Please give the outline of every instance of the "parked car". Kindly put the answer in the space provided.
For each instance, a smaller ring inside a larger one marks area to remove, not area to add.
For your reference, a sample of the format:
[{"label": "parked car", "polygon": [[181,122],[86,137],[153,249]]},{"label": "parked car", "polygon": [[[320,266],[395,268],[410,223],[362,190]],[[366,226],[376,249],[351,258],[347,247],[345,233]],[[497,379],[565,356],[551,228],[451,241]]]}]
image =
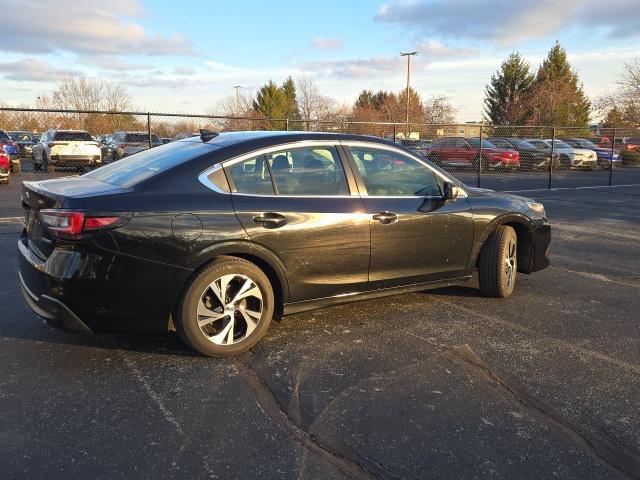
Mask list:
[{"label": "parked car", "polygon": [[[428,159],[441,166],[458,167],[472,167],[477,170],[480,157],[480,138],[445,137],[434,142],[428,150],[426,155]],[[515,149],[500,149],[487,140],[482,140],[482,152],[483,166],[490,168],[517,168],[520,164],[520,155]]]},{"label": "parked car", "polygon": [[10,180],[10,172],[11,168],[9,156],[7,154],[3,146],[0,145],[0,184],[9,184]]},{"label": "parked car", "polygon": [[[119,160],[128,156],[145,150],[149,148],[149,136],[148,132],[133,132],[119,131],[112,134],[107,145],[109,146],[113,160]],[[151,134],[152,142],[152,146],[158,146],[163,144],[155,134]]]},{"label": "parked car", "polygon": [[614,166],[621,165],[622,159],[620,155],[620,151],[613,149],[613,155],[611,147],[607,148],[603,148],[599,147],[589,140],[582,138],[563,138],[562,141],[575,148],[591,150],[595,152],[597,157],[597,162],[599,166],[609,168],[610,165]]},{"label": "parked car", "polygon": [[[539,168],[548,168],[551,161],[551,148],[541,149],[538,148],[526,140],[517,138],[501,137],[494,137],[488,139],[492,144],[499,148],[516,150],[520,156],[520,166],[526,169],[531,170]],[[559,165],[559,155],[554,153],[554,165]]]},{"label": "parked car", "polygon": [[640,151],[640,137],[624,137],[622,140],[621,145],[623,149],[630,151]]},{"label": "parked car", "polygon": [[550,139],[543,140],[539,139],[528,139],[529,142],[540,149],[549,149],[553,143],[554,153],[559,154],[559,167],[564,169],[575,168],[583,168],[594,169],[597,165],[597,156],[595,151],[577,148],[574,148],[562,141],[557,139],[553,141]]},{"label": "parked car", "polygon": [[33,164],[34,170],[42,170],[51,172],[60,167],[74,167],[79,169],[96,167],[102,165],[102,159],[100,146],[88,132],[79,130],[64,130],[50,129],[42,134],[40,141],[33,148]]},{"label": "parked car", "polygon": [[27,131],[9,131],[8,134],[12,141],[17,145],[19,152],[20,158],[31,159],[32,157],[32,148],[34,143],[34,137],[32,133]]},{"label": "parked car", "polygon": [[97,139],[96,139],[100,146],[102,159],[102,163],[105,164],[113,161],[113,149],[111,145],[111,135],[98,135]]},{"label": "parked car", "polygon": [[0,146],[2,146],[4,150],[5,154],[8,158],[10,163],[10,171],[13,173],[20,173],[21,169],[21,165],[19,149],[18,145],[11,139],[6,131],[0,129]]},{"label": "parked car", "polygon": [[400,139],[396,142],[408,149],[413,151],[422,156],[426,156],[430,147],[433,143],[433,140],[419,139]]},{"label": "parked car", "polygon": [[145,151],[78,177],[23,183],[25,227],[18,242],[20,279],[25,299],[34,312],[56,327],[87,332],[162,331],[175,327],[182,340],[204,355],[231,356],[253,347],[267,331],[272,318],[338,303],[469,282],[477,264],[480,289],[488,297],[508,297],[514,290],[517,272],[530,273],[547,267],[550,232],[543,205],[527,198],[469,187],[422,158],[385,139],[333,133],[295,132],[203,132],[200,137],[185,139]]}]

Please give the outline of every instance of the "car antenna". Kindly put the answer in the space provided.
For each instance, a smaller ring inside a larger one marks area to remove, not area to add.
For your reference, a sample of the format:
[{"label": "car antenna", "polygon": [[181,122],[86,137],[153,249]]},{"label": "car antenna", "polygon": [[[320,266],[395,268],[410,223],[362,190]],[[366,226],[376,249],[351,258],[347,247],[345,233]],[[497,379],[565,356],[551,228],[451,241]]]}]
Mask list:
[{"label": "car antenna", "polygon": [[203,142],[207,142],[212,139],[218,136],[220,132],[215,132],[210,130],[204,129],[200,129],[200,137],[202,141]]}]

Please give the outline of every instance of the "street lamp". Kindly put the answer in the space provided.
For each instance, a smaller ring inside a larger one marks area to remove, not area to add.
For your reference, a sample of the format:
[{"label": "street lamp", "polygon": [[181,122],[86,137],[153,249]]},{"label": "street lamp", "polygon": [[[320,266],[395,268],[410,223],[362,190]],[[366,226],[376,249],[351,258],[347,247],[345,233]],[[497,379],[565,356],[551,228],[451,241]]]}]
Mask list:
[{"label": "street lamp", "polygon": [[401,52],[400,55],[407,57],[407,72],[406,95],[406,117],[407,129],[409,122],[409,100],[410,90],[409,92],[410,84],[410,60],[411,56],[417,55],[418,51],[413,51],[411,52]]}]

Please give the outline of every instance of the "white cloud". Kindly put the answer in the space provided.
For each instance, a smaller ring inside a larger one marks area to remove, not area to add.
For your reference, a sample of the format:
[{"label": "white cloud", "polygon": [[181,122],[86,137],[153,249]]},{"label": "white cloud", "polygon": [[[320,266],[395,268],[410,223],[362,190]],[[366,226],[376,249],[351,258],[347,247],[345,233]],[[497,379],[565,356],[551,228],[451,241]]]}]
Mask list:
[{"label": "white cloud", "polygon": [[426,62],[435,59],[460,58],[473,56],[478,54],[477,49],[467,48],[449,47],[437,41],[426,41],[418,44],[416,48],[420,55],[424,55],[426,58]]},{"label": "white cloud", "polygon": [[3,0],[2,5],[2,17],[7,20],[2,25],[2,40],[0,50],[23,53],[50,53],[58,51],[67,51],[80,54],[95,55],[137,54],[148,55],[194,55],[192,43],[179,34],[163,35],[151,35],[138,23],[132,20],[143,13],[139,0],[116,0],[108,2],[97,0],[57,0],[53,2],[38,0]]},{"label": "white cloud", "polygon": [[80,74],[80,72],[74,70],[55,67],[46,61],[32,58],[25,58],[14,62],[0,63],[0,74],[4,80],[17,81],[46,82],[57,81],[66,76],[71,76]]},{"label": "white cloud", "polygon": [[129,62],[117,57],[96,55],[97,56],[85,56],[80,58],[79,61],[84,64],[96,66],[104,70],[122,72],[128,72],[138,70],[151,70],[156,67],[150,64],[136,63]]},{"label": "white cloud", "polygon": [[622,38],[640,35],[640,2],[636,0],[611,0],[607,2],[588,0],[539,0],[534,2],[507,0],[486,0],[481,2],[476,0],[398,0],[382,6],[376,18],[381,21],[409,27],[423,35],[436,35],[455,39],[463,38],[495,41],[502,45],[512,45],[524,39],[544,37],[576,27],[585,29],[589,31],[602,30],[609,36]]}]

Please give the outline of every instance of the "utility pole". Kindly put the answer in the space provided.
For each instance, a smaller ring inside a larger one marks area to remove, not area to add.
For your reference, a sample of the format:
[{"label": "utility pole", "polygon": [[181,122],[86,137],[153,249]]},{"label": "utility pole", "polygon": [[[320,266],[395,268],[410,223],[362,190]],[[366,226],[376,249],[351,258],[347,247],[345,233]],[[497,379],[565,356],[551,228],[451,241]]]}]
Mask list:
[{"label": "utility pole", "polygon": [[[240,107],[240,100],[239,95],[240,89],[243,87],[240,85],[235,85],[231,88],[234,88],[236,92],[236,98],[234,112],[234,116],[237,117],[241,115],[239,115]],[[234,121],[235,125],[235,130],[239,130],[239,122],[237,119]]]},{"label": "utility pole", "polygon": [[407,72],[406,95],[406,117],[407,129],[409,122],[409,117],[410,85],[410,62],[411,56],[417,55],[418,51],[414,51],[410,52],[400,52],[400,56],[407,56]]}]

